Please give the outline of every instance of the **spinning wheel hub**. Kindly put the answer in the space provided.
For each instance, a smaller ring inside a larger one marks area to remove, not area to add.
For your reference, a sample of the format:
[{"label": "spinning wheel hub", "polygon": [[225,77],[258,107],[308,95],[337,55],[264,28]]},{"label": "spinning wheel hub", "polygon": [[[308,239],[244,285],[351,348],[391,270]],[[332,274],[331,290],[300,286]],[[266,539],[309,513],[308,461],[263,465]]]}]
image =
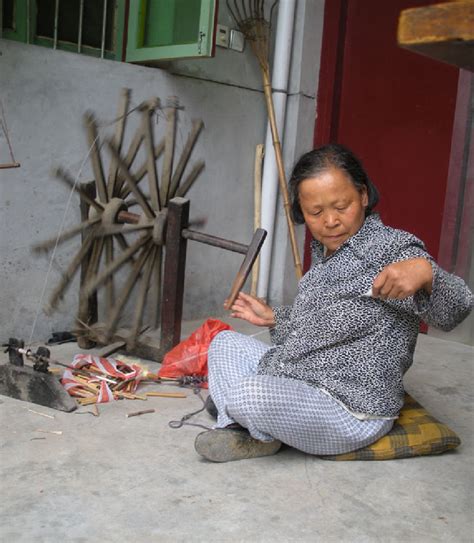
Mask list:
[{"label": "spinning wheel hub", "polygon": [[153,223],[152,239],[155,245],[165,245],[166,227],[168,212],[167,208],[163,208],[157,215]]},{"label": "spinning wheel hub", "polygon": [[[126,222],[128,221],[124,220],[125,216],[120,216],[120,212],[127,211],[128,207],[124,200],[117,197],[113,197],[106,205],[105,203],[104,209],[100,215],[102,225],[105,226],[112,226],[110,225]],[[96,215],[99,213],[95,210],[91,214]]]}]

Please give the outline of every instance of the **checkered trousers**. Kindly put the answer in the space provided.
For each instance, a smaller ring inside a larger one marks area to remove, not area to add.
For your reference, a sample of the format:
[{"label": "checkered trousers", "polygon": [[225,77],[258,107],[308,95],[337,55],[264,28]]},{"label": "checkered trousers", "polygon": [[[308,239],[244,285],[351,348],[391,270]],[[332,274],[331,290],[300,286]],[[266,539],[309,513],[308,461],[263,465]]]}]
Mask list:
[{"label": "checkered trousers", "polygon": [[254,438],[263,441],[278,440],[304,452],[317,455],[328,455],[346,453],[366,446],[376,441],[391,429],[394,420],[358,420],[326,393],[299,380],[255,374],[260,359],[270,346],[251,337],[230,331],[223,331],[213,338],[208,354],[209,380],[209,390],[219,413],[216,428],[222,428],[236,421],[247,429]]}]

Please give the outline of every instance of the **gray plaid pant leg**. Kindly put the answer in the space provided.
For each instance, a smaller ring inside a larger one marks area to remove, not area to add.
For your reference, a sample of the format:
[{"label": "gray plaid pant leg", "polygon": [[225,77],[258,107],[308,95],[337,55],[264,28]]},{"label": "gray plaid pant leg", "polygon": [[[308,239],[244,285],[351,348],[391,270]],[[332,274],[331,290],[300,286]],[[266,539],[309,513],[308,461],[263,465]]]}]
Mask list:
[{"label": "gray plaid pant leg", "polygon": [[390,430],[393,424],[392,420],[375,419],[371,420],[360,420],[355,417],[324,392],[301,381],[265,375],[256,375],[243,378],[228,391],[227,402],[227,411],[231,418],[248,429],[254,438],[264,441],[279,440],[295,448],[310,454],[318,455],[341,454],[362,448],[376,441]]},{"label": "gray plaid pant leg", "polygon": [[209,391],[218,411],[218,419],[215,428],[221,428],[236,421],[227,414],[227,397],[229,389],[234,385],[239,383],[244,377],[255,374],[260,359],[270,346],[253,338],[233,331],[223,331],[216,335],[210,345],[208,353],[208,373]]},{"label": "gray plaid pant leg", "polygon": [[209,378],[209,390],[219,412],[216,428],[222,428],[233,422],[237,422],[248,429],[253,437],[262,441],[270,441],[277,439],[293,447],[308,453],[317,455],[338,454],[356,450],[376,441],[390,430],[393,424],[392,420],[358,420],[324,392],[301,381],[265,375],[256,375],[259,360],[270,347],[250,337],[226,330],[217,335],[212,342],[208,354]]}]

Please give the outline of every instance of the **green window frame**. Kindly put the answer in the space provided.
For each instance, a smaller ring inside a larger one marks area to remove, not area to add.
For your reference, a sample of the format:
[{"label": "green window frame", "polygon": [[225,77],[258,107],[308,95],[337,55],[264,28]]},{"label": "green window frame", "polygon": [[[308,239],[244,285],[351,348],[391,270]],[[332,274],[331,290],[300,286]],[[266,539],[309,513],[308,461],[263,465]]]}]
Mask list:
[{"label": "green window frame", "polygon": [[[99,57],[137,63],[151,64],[165,60],[184,58],[200,58],[214,56],[216,20],[218,4],[218,0],[114,0],[115,13],[113,20],[113,50],[102,50],[98,48],[36,35],[37,5],[38,0],[13,0],[13,29],[3,29],[3,38]],[[128,40],[125,48],[123,39]]]},{"label": "green window frame", "polygon": [[[1,37],[5,39],[9,39],[17,41],[26,42],[28,41],[27,37],[28,29],[28,17],[27,4],[26,0],[14,0],[13,5],[13,28],[3,28],[2,31]],[[3,10],[3,2],[0,1],[2,8]],[[3,22],[3,15],[2,17],[2,24]]]},{"label": "green window frame", "polygon": [[218,4],[216,0],[151,0],[137,0],[131,2],[128,24],[128,35],[126,55],[126,62],[143,63],[151,63],[155,60],[169,60],[181,58],[200,58],[214,56],[216,21]]},{"label": "green window frame", "polygon": [[[81,43],[82,44],[37,35],[36,31],[37,23],[37,4],[38,0],[13,0],[13,13],[14,29],[3,29],[3,38],[41,46],[79,53],[96,57],[103,57],[109,59],[121,60],[123,48],[123,33],[125,18],[125,0],[115,0],[113,7],[114,13],[112,19],[113,28],[112,31],[112,41],[113,45],[112,49],[106,49],[102,52],[101,47],[94,47]],[[102,4],[102,0],[96,1]]]}]

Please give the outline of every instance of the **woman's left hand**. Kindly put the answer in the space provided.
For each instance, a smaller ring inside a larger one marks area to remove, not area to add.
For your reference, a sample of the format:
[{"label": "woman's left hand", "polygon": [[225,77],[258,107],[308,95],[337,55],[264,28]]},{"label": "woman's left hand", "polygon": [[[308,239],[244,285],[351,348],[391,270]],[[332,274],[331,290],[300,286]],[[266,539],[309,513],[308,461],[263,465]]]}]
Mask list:
[{"label": "woman's left hand", "polygon": [[431,264],[426,258],[414,258],[391,264],[385,267],[375,279],[372,286],[372,296],[376,298],[387,299],[403,299],[413,295],[420,289],[424,289],[431,295],[433,277]]}]

